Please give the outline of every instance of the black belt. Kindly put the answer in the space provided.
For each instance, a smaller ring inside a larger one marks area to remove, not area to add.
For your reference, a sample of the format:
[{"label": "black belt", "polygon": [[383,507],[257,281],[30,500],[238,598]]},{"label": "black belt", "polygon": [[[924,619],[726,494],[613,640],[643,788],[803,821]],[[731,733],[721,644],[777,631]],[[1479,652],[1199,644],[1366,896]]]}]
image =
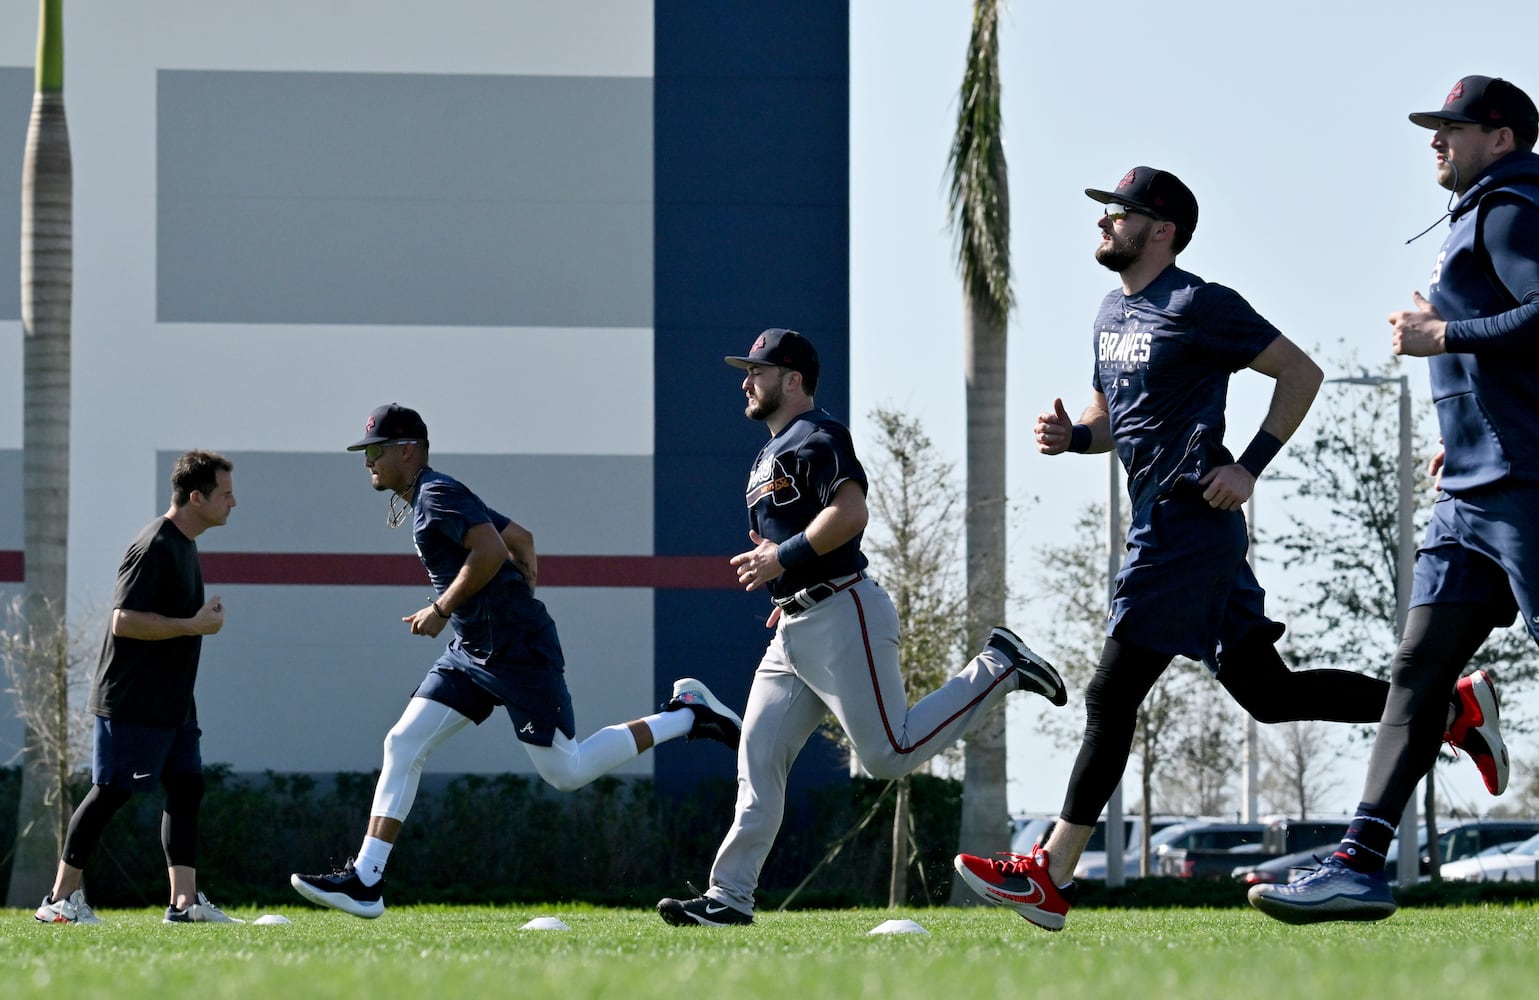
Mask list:
[{"label": "black belt", "polygon": [[812,585],[784,598],[772,598],[772,602],[786,614],[794,614],[809,609],[814,605],[846,589],[865,577],[863,572],[858,572],[849,576],[836,578]]}]

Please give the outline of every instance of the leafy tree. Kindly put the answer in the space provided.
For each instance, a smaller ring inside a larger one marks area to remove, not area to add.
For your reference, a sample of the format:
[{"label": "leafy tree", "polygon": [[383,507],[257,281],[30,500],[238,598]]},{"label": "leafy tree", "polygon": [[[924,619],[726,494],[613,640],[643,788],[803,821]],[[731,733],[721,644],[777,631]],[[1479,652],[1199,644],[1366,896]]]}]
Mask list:
[{"label": "leafy tree", "polygon": [[[989,627],[1003,619],[1005,601],[1006,443],[1006,345],[1008,316],[1012,306],[1007,169],[1002,140],[997,0],[974,0],[972,33],[959,98],[957,125],[948,161],[951,178],[949,204],[964,292],[964,343],[967,423],[966,548],[969,635],[980,643]],[[962,823],[958,840],[970,850],[987,855],[1008,848],[1005,717],[999,712],[976,727],[966,740]],[[977,901],[958,881],[951,902],[968,905]]]},{"label": "leafy tree", "polygon": [[[1299,504],[1290,504],[1289,528],[1268,546],[1282,549],[1287,569],[1305,577],[1305,585],[1292,587],[1290,606],[1293,661],[1299,666],[1337,666],[1387,677],[1397,643],[1399,456],[1398,384],[1326,388],[1315,404],[1314,439],[1291,448],[1278,468],[1295,483]],[[1471,662],[1497,677],[1508,704],[1516,703],[1510,696],[1533,683],[1539,672],[1527,631],[1514,627],[1493,632]],[[1421,541],[1435,495],[1425,463],[1438,447],[1422,423],[1413,429],[1413,451],[1416,455],[1414,541]],[[1435,772],[1428,775],[1424,810],[1430,824],[1436,815]],[[1503,728],[1523,732],[1528,720],[1505,714]],[[1384,363],[1377,374],[1389,377],[1398,374],[1395,360]],[[1349,362],[1334,367],[1353,370]]]},{"label": "leafy tree", "polygon": [[[879,407],[869,414],[877,433],[876,459],[867,463],[873,518],[863,546],[870,559],[872,571],[895,603],[900,631],[899,660],[907,691],[914,695],[938,688],[967,654],[966,594],[956,565],[961,536],[957,515],[962,503],[952,464],[942,460],[918,421],[895,411]],[[909,808],[910,781],[907,776],[895,780],[897,803],[894,816],[889,906],[903,905],[907,895],[907,874],[918,853]],[[941,756],[924,765],[932,771]]]}]

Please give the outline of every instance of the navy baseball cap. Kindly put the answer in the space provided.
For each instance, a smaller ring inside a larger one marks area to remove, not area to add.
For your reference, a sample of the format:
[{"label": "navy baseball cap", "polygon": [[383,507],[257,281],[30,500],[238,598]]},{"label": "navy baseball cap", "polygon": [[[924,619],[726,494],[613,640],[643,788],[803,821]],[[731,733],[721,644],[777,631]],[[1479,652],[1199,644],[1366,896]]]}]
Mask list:
[{"label": "navy baseball cap", "polygon": [[1510,127],[1521,142],[1532,145],[1539,137],[1539,110],[1527,94],[1515,85],[1503,79],[1470,74],[1456,82],[1439,111],[1409,114],[1409,120],[1418,126],[1435,130],[1447,121],[1473,123],[1493,128]]},{"label": "navy baseball cap", "polygon": [[1128,172],[1113,191],[1085,189],[1087,196],[1104,204],[1121,204],[1143,210],[1161,219],[1173,222],[1189,236],[1194,232],[1198,219],[1198,206],[1194,195],[1180,179],[1170,172],[1145,166],[1137,166]]},{"label": "navy baseball cap", "polygon": [[820,367],[817,353],[811,342],[799,333],[790,329],[772,328],[761,332],[747,356],[725,356],[724,361],[730,365],[744,369],[752,365],[769,365],[787,368],[799,372],[811,383],[816,383]]},{"label": "navy baseball cap", "polygon": [[378,406],[368,416],[365,427],[365,434],[362,439],[347,448],[348,451],[359,451],[370,445],[405,439],[427,441],[427,428],[417,411],[394,403]]}]

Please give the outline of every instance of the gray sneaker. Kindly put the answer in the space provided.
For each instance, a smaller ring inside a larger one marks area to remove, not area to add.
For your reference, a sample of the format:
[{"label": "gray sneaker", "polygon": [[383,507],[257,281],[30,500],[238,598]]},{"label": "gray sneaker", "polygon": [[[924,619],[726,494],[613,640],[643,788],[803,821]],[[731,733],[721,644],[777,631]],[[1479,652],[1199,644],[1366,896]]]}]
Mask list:
[{"label": "gray sneaker", "polygon": [[1249,903],[1267,915],[1286,923],[1301,924],[1340,920],[1375,920],[1387,918],[1396,912],[1397,907],[1383,871],[1364,873],[1356,871],[1332,855],[1316,869],[1294,882],[1252,885],[1248,893]]},{"label": "gray sneaker", "polygon": [[1009,629],[1002,626],[996,626],[991,631],[985,647],[998,650],[1017,669],[1019,690],[1040,694],[1055,706],[1062,707],[1067,703],[1067,689],[1060,675],[1050,663],[1030,649],[1019,636]]},{"label": "gray sneaker", "polygon": [[40,922],[92,925],[104,923],[96,916],[86,900],[83,889],[77,889],[66,898],[58,901],[52,900],[51,895],[47,896],[34,913],[35,919]]},{"label": "gray sneaker", "polygon": [[170,924],[202,922],[215,923],[246,923],[243,920],[229,916],[209,901],[201,891],[196,894],[196,901],[181,909],[171,906],[167,908],[163,923]]}]

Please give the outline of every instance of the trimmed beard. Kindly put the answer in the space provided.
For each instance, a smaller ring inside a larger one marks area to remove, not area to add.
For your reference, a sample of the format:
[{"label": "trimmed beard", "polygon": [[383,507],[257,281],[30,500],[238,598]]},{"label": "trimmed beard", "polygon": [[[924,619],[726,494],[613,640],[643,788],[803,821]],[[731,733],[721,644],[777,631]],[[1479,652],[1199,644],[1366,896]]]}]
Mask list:
[{"label": "trimmed beard", "polygon": [[1123,237],[1121,243],[1114,234],[1110,243],[1098,246],[1095,253],[1096,261],[1115,273],[1122,273],[1134,265],[1140,259],[1148,241],[1151,229],[1145,228],[1135,235]]}]

